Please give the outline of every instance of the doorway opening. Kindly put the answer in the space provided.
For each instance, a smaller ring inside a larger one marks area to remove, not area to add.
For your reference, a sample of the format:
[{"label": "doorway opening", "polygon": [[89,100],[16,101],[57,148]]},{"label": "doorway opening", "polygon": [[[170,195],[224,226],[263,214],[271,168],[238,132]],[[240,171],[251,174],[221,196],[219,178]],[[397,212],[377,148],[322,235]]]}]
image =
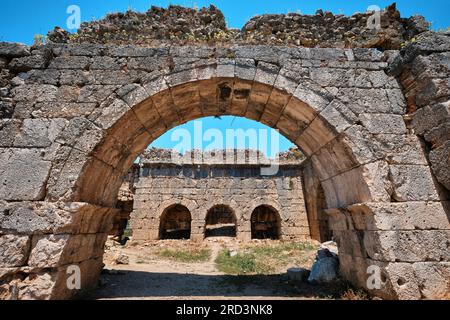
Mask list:
[{"label": "doorway opening", "polygon": [[166,209],[161,218],[160,227],[160,240],[179,240],[190,239],[191,233],[191,225],[192,219],[190,211],[184,206],[180,205],[175,205]]},{"label": "doorway opening", "polygon": [[280,239],[281,227],[281,223],[280,218],[278,212],[274,209],[265,205],[263,205],[256,208],[253,212],[251,218],[251,227],[252,239],[269,239],[276,240]]},{"label": "doorway opening", "polygon": [[206,217],[205,226],[205,238],[212,237],[236,237],[236,217],[231,208],[225,205],[216,205],[209,210]]}]

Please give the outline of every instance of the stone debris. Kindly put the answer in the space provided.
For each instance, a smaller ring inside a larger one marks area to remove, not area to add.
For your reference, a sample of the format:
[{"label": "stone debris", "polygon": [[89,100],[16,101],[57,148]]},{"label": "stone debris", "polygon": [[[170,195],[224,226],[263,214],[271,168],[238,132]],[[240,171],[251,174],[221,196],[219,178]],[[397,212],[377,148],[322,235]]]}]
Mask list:
[{"label": "stone debris", "polygon": [[329,250],[332,254],[337,256],[338,254],[338,246],[336,242],[332,241],[328,241],[321,244],[321,249],[325,249]]},{"label": "stone debris", "polygon": [[329,283],[334,281],[338,279],[339,261],[338,256],[334,253],[327,249],[320,249],[317,253],[316,261],[313,266],[307,282],[314,283]]},{"label": "stone debris", "polygon": [[115,257],[114,262],[115,264],[120,265],[128,265],[129,263],[129,257],[127,255],[120,253]]},{"label": "stone debris", "polygon": [[303,268],[291,268],[287,270],[287,276],[289,280],[293,281],[306,282],[308,279],[311,273],[311,271]]},{"label": "stone debris", "polygon": [[230,250],[229,252],[229,256],[232,257],[234,257],[238,255],[238,252],[235,250]]}]

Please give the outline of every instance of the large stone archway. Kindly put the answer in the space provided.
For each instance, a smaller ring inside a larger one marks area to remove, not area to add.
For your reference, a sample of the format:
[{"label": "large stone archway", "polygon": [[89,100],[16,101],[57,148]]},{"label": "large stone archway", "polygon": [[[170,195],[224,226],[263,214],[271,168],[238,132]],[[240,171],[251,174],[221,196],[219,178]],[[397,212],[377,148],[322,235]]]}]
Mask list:
[{"label": "large stone archway", "polygon": [[154,140],[169,129],[191,120],[207,116],[234,115],[256,120],[277,129],[302,149],[307,157],[309,171],[323,188],[330,226],[339,244],[342,276],[357,286],[367,288],[368,266],[381,267],[383,284],[380,289],[370,290],[375,295],[390,298],[411,298],[434,297],[448,290],[450,227],[442,193],[434,180],[419,139],[405,124],[406,103],[397,80],[384,73],[388,56],[372,49],[316,49],[264,46],[204,47],[197,46],[150,48],[91,45],[49,45],[31,49],[11,44],[9,58],[17,59],[25,73],[15,78],[11,95],[15,105],[13,119],[2,119],[1,134],[0,244],[2,295],[20,298],[68,298],[77,292],[66,289],[67,268],[72,265],[80,265],[83,290],[94,286],[101,270],[103,249],[122,178],[138,155]]}]

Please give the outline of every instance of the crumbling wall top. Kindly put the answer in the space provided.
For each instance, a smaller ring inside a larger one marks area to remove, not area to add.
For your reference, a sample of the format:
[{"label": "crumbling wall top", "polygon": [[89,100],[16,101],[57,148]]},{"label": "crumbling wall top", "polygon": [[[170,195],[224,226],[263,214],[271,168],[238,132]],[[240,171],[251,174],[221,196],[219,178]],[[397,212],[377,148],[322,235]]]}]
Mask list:
[{"label": "crumbling wall top", "polygon": [[[202,164],[207,165],[223,164],[236,165],[244,165],[248,164],[253,165],[261,165],[270,164],[274,162],[283,165],[300,165],[305,158],[302,152],[297,148],[292,148],[285,152],[280,152],[274,158],[270,159],[259,150],[237,149],[211,150],[207,152],[203,152],[199,150],[190,151],[183,154],[178,153],[169,149],[152,148],[145,151],[140,157],[140,166],[146,166],[154,164],[178,164],[181,158],[184,164],[191,164],[198,165]],[[230,163],[229,159],[233,159],[234,160]]]},{"label": "crumbling wall top", "polygon": [[164,44],[208,44],[212,45],[255,44],[285,45],[311,47],[356,48],[376,48],[385,50],[392,49],[396,50],[400,49],[403,43],[428,30],[430,24],[421,16],[414,16],[410,18],[402,18],[394,3],[380,12],[380,24],[375,28],[368,27],[374,14],[373,12],[357,13],[351,16],[337,15],[320,10],[314,15],[303,15],[299,13],[277,14],[266,14],[253,17],[241,30],[227,28],[225,17],[221,11],[212,5],[208,8],[194,9],[171,5],[166,9],[153,6],[145,13],[131,12],[110,14],[101,20],[83,23],[76,34],[71,34],[58,27],[48,33],[48,40],[57,43],[83,43],[114,44],[118,45],[129,44],[145,46],[152,46]]}]

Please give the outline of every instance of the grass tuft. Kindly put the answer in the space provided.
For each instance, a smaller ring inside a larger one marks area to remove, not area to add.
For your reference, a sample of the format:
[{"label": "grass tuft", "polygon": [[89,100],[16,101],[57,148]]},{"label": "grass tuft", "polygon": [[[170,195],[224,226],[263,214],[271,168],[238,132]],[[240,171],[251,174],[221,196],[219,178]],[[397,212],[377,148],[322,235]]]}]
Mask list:
[{"label": "grass tuft", "polygon": [[247,253],[243,254],[239,254],[233,257],[230,256],[228,250],[222,250],[219,254],[215,262],[217,267],[219,271],[228,274],[238,275],[241,274],[249,274],[257,272],[257,268],[255,256]]},{"label": "grass tuft", "polygon": [[169,260],[177,262],[192,263],[199,263],[206,262],[210,259],[211,253],[211,249],[197,249],[185,250],[169,249],[165,249],[156,253],[157,255],[163,258],[169,259]]},{"label": "grass tuft", "polygon": [[218,270],[224,273],[234,275],[257,274],[263,275],[266,274],[274,274],[284,270],[291,264],[296,265],[303,265],[313,259],[317,247],[309,243],[285,243],[275,245],[250,247],[240,252],[235,256],[231,257],[228,250],[224,250],[220,252],[215,262]]}]

